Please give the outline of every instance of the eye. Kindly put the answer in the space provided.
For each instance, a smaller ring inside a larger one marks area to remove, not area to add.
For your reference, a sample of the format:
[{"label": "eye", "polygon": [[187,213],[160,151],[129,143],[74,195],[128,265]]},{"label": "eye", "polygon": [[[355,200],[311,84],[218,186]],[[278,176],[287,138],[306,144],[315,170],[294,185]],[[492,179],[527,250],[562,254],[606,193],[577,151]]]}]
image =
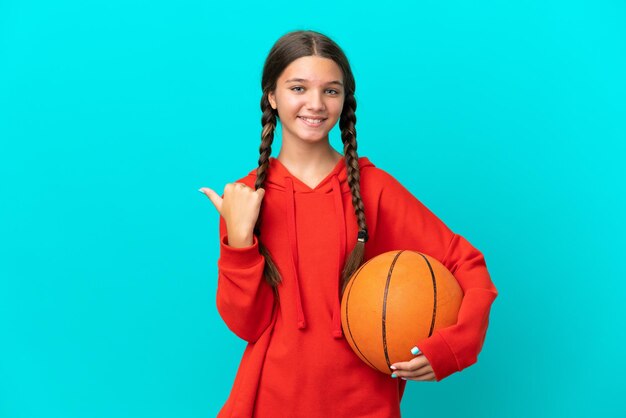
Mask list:
[{"label": "eye", "polygon": [[340,92],[334,89],[327,89],[327,91],[332,92],[333,92],[332,95],[338,95],[339,93]]},{"label": "eye", "polygon": [[290,89],[290,90],[298,92],[302,91],[301,90],[299,91],[293,90],[296,89],[304,89],[300,86],[295,86]]}]

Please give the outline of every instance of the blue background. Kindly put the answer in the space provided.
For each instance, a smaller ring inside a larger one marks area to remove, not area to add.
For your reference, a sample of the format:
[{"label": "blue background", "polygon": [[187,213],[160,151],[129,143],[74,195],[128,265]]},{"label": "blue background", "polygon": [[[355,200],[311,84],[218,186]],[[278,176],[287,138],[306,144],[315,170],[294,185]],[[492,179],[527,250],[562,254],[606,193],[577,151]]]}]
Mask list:
[{"label": "blue background", "polygon": [[[215,306],[218,248],[218,213],[197,189],[205,185],[218,191],[256,166],[260,141],[260,76],[264,58],[277,37],[293,29],[314,29],[331,36],[347,52],[356,78],[358,152],[398,179],[449,226],[482,250],[500,297],[494,302],[487,338],[477,364],[438,383],[410,381],[402,406],[403,415],[449,417],[623,417],[626,408],[621,386],[626,367],[624,354],[624,166],[626,131],[626,4],[622,1],[479,1],[363,3],[345,2],[258,2],[231,4],[194,1],[68,1],[49,2],[1,0],[0,11],[0,418],[64,417],[214,417],[228,395],[244,345],[221,321]],[[331,132],[331,144],[342,152],[337,128]],[[276,156],[281,142],[277,137],[272,155]]]}]

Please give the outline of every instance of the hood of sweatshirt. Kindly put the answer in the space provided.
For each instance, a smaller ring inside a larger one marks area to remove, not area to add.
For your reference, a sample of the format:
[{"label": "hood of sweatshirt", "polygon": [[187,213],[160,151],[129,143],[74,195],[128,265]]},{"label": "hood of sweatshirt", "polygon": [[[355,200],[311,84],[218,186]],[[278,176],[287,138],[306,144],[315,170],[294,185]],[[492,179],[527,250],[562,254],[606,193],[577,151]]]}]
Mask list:
[{"label": "hood of sweatshirt", "polygon": [[[294,293],[294,298],[296,302],[297,316],[297,327],[302,330],[306,328],[307,324],[303,307],[304,303],[299,280],[298,245],[298,234],[296,219],[298,215],[295,202],[296,194],[303,193],[325,194],[333,193],[333,200],[334,212],[338,221],[339,229],[338,233],[339,239],[339,263],[336,267],[337,277],[337,289],[341,278],[341,273],[350,249],[347,248],[347,234],[345,211],[354,211],[353,205],[344,205],[342,194],[350,193],[350,187],[347,180],[347,174],[345,158],[340,159],[330,173],[313,188],[296,177],[276,158],[270,156],[268,170],[264,186],[265,189],[271,188],[285,193],[287,205],[285,211],[288,232],[287,236],[295,278]],[[338,291],[335,297],[332,318],[332,334],[335,339],[343,336],[341,325],[340,304]],[[367,157],[359,157],[359,170],[367,167],[374,166]],[[256,169],[252,169],[249,174],[256,176]]]}]

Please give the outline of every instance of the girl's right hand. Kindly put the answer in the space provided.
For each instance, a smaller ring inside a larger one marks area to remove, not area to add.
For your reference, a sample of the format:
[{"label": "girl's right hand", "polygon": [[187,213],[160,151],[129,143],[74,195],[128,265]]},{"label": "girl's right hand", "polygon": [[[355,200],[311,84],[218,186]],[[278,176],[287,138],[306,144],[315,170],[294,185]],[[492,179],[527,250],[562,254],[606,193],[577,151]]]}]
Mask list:
[{"label": "girl's right hand", "polygon": [[227,183],[224,188],[223,198],[210,188],[206,187],[199,188],[199,191],[203,192],[211,201],[220,214],[225,220],[228,232],[229,239],[229,243],[234,240],[241,243],[244,241],[251,245],[252,236],[259,214],[261,205],[265,192],[263,188],[255,190],[243,183]]}]

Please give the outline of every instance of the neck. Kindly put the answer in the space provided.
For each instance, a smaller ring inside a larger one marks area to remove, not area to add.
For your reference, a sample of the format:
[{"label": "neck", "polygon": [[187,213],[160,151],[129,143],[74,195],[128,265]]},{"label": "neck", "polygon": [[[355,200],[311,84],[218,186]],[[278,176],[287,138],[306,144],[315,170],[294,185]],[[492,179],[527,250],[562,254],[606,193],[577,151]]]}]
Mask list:
[{"label": "neck", "polygon": [[343,156],[333,148],[327,141],[317,144],[304,144],[290,145],[284,141],[281,147],[277,159],[286,166],[297,167],[305,171],[314,170],[318,167],[323,168],[330,165],[334,166]]}]

